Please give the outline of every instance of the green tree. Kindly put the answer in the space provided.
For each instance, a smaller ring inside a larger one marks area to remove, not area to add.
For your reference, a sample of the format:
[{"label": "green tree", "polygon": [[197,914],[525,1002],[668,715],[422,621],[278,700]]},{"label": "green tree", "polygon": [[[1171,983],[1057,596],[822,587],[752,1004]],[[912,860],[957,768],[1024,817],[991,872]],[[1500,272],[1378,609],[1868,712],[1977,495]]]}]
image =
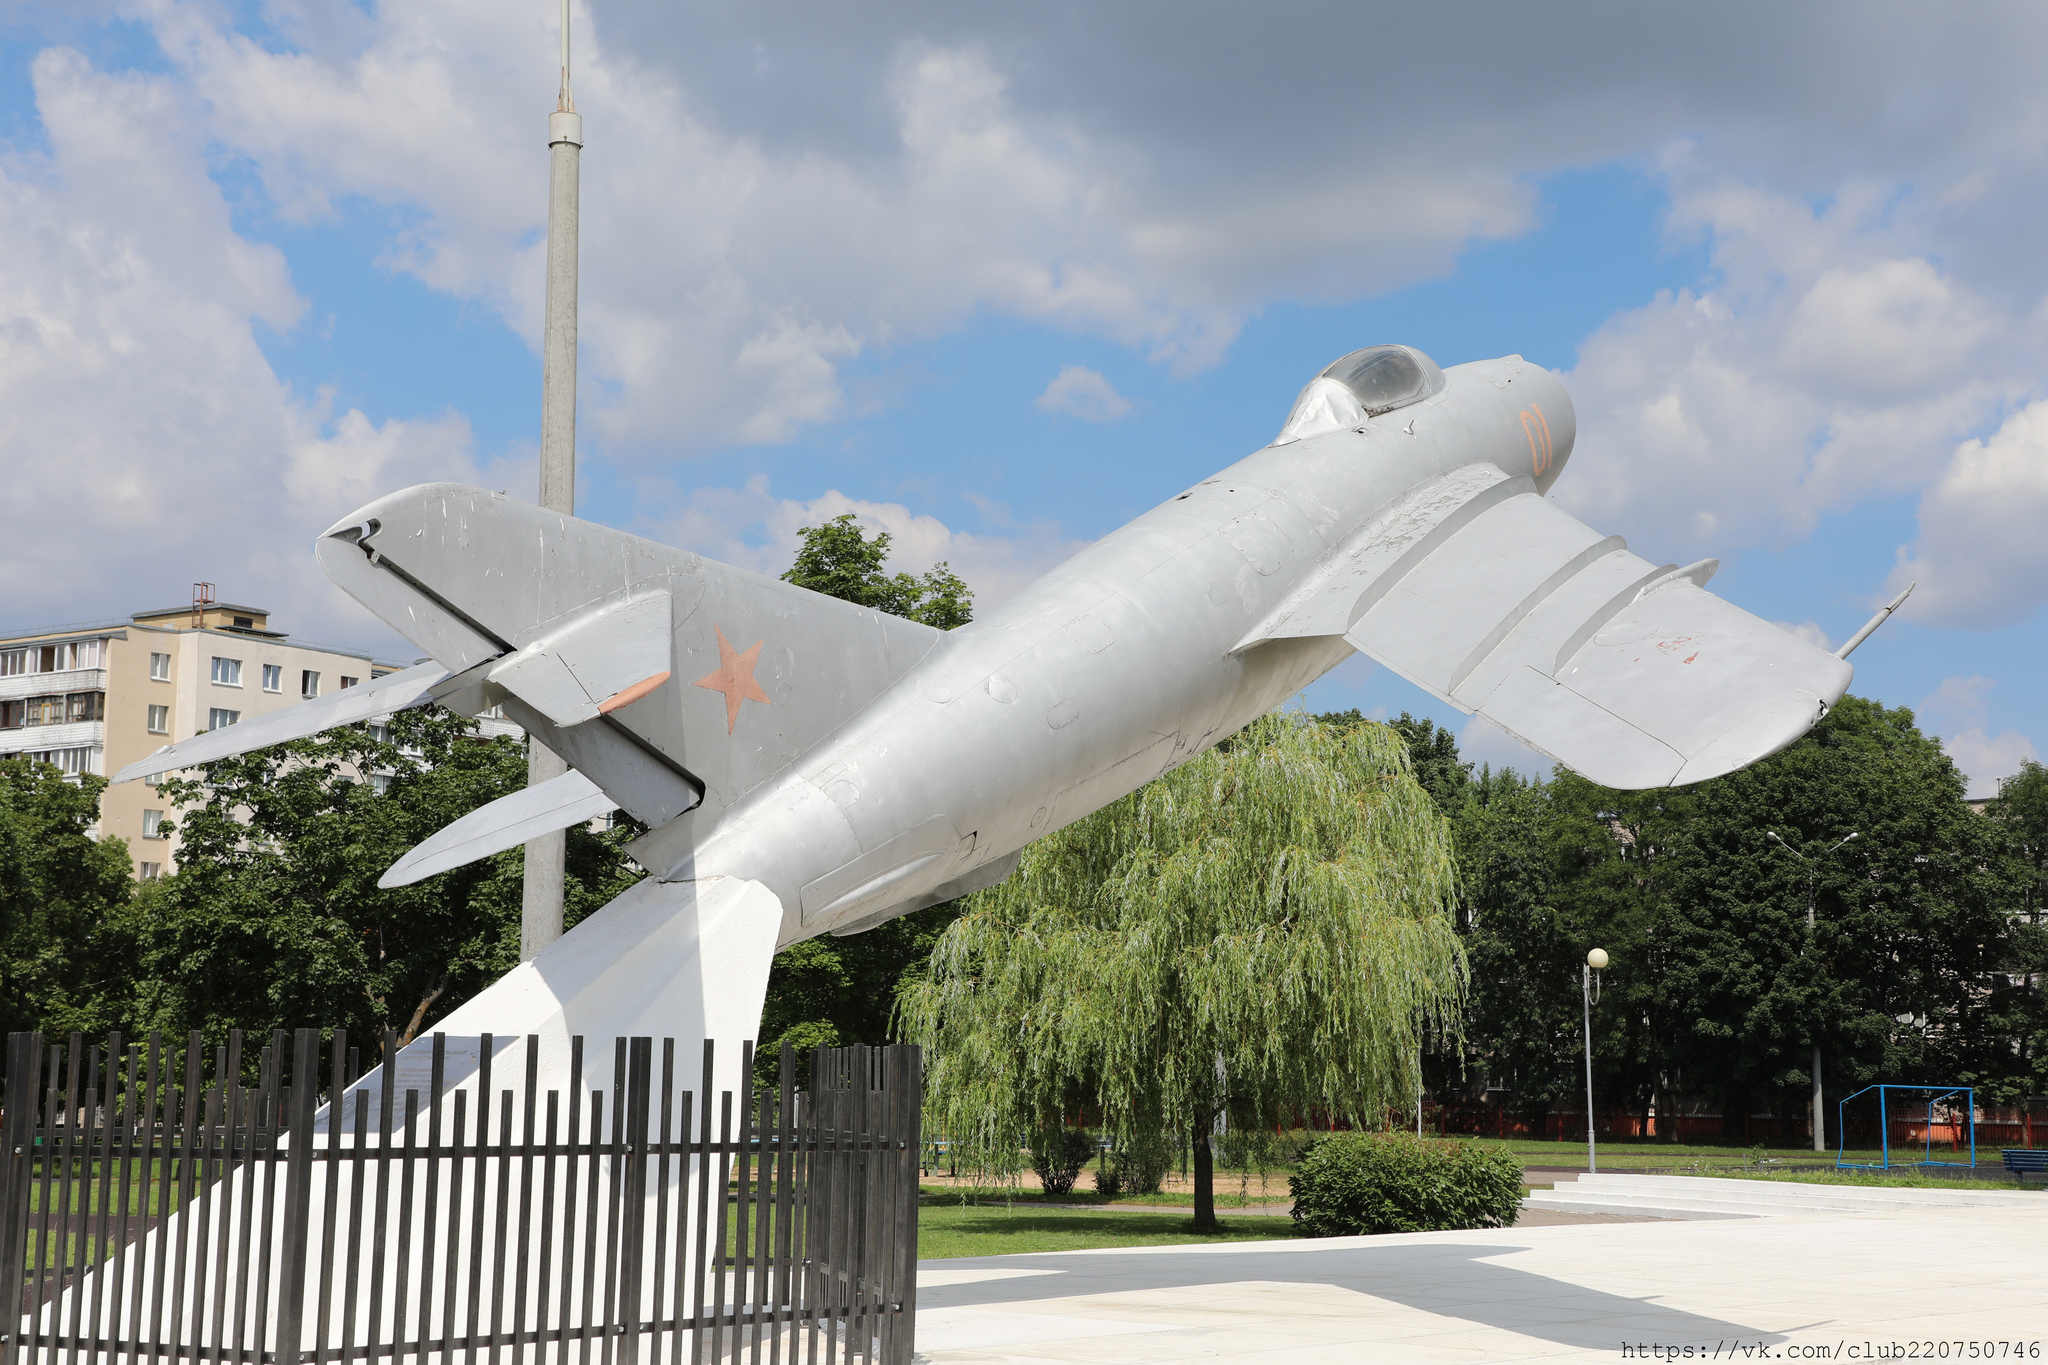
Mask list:
[{"label": "green tree", "polygon": [[[1682,949],[1671,927],[1672,853],[1688,839],[1700,787],[1626,792],[1603,788],[1560,766],[1543,787],[1551,821],[1548,837],[1556,884],[1554,898],[1569,928],[1549,971],[1554,1006],[1571,1016],[1570,1047],[1560,1054],[1562,1076],[1551,1076],[1552,1093],[1570,1092],[1578,1108],[1583,1084],[1582,964],[1589,949],[1600,946],[1611,955],[1593,1020],[1596,1108],[1634,1107],[1647,1119],[1651,1101],[1667,1119],[1682,1108],[1676,1041],[1694,1021],[1668,989]],[[1679,1141],[1677,1124],[1666,1121],[1662,1136]]]},{"label": "green tree", "polygon": [[[525,785],[525,747],[511,738],[481,739],[473,721],[430,707],[397,713],[384,726],[352,726],[217,762],[163,783],[162,792],[179,807],[180,856],[178,873],[146,888],[130,916],[139,972],[128,1016],[134,1023],[175,1033],[197,1028],[215,1036],[232,1027],[256,1033],[314,1023],[345,1026],[367,1045],[388,1026],[406,1042],[517,964],[523,849],[512,849],[406,887],[382,891],[375,882],[406,850],[462,815]],[[579,826],[569,831],[566,922],[572,925],[638,879],[621,848],[636,830],[630,822],[597,834]]]},{"label": "green tree", "polygon": [[1996,822],[2004,837],[2017,897],[2011,909],[2028,924],[2040,925],[2048,914],[2048,767],[2032,759],[2023,759],[2017,772],[1999,782],[1999,796],[1986,804],[1985,815]]},{"label": "green tree", "polygon": [[[1573,1080],[1580,1041],[1577,999],[1562,992],[1561,984],[1576,977],[1584,929],[1572,901],[1558,894],[1564,878],[1558,857],[1555,816],[1545,787],[1509,771],[1487,772],[1473,782],[1453,824],[1461,875],[1460,921],[1472,974],[1464,1036],[1482,1073],[1505,1086],[1532,1126],[1539,1129],[1550,1106],[1575,1094]],[[1439,1086],[1452,1079],[1438,1074]]]},{"label": "green tree", "polygon": [[[1694,1100],[1718,1104],[1732,1137],[1755,1104],[1802,1116],[1811,1084],[1811,1044],[1820,1039],[1829,1094],[1839,1097],[1872,1080],[1974,1081],[2001,1098],[2040,1083],[2039,945],[2030,938],[2039,823],[2028,773],[2008,783],[2013,798],[1986,821],[1962,802],[1961,776],[1908,712],[1850,696],[1819,727],[1785,751],[1738,773],[1686,788],[1637,792],[1607,790],[1561,768],[1545,783],[1487,772],[1469,780],[1455,823],[1462,879],[1461,923],[1474,974],[1465,1032],[1472,1061],[1505,1080],[1533,1121],[1580,1086],[1579,965],[1591,945],[1612,954],[1595,1023],[1595,1088],[1601,1108],[1636,1104],[1672,1116]],[[1817,927],[1805,926],[1809,866],[1766,836],[1771,830],[1810,859]],[[1828,856],[1825,851],[1853,829],[1861,837]],[[1410,747],[1440,748],[1429,734],[1417,734]],[[1455,1078],[1433,1071],[1439,1089]]]},{"label": "green tree", "polygon": [[[1820,1042],[1828,1089],[1838,1097],[1875,1081],[1948,1081],[1965,1069],[1982,1075],[1995,1045],[1986,1028],[1984,985],[2004,954],[2007,935],[1995,828],[1963,803],[1963,777],[1907,710],[1846,696],[1823,723],[1780,755],[1697,787],[1682,837],[1673,841],[1663,934],[1673,950],[1660,990],[1688,1023],[1673,1041],[1673,1060],[1695,1092],[1716,1096],[1730,1120],[1763,1096],[1796,1113],[1811,1084],[1811,1044]],[[1816,927],[1805,924],[1810,876]],[[1858,841],[1825,853],[1853,830]],[[1770,830],[1807,862],[1767,838]]]},{"label": "green tree", "polygon": [[[1404,710],[1397,718],[1386,723],[1407,745],[1414,777],[1445,815],[1455,817],[1466,803],[1473,778],[1473,764],[1461,760],[1455,734],[1426,718],[1419,718]],[[1324,724],[1353,725],[1365,723],[1362,714],[1355,709],[1317,716]]]},{"label": "green tree", "polygon": [[[757,1073],[767,1082],[779,1076],[779,1049],[785,1041],[799,1054],[818,1046],[887,1042],[899,985],[922,971],[939,934],[960,912],[959,902],[951,901],[895,919],[854,936],[813,938],[780,951],[773,961],[759,1035],[761,1043]],[[921,576],[882,572],[892,538],[886,531],[867,537],[851,512],[818,526],[801,528],[802,544],[784,581],[859,605],[950,630],[971,621],[972,593],[943,561]]]},{"label": "green tree", "polygon": [[945,931],[926,975],[902,995],[907,1031],[927,1048],[929,1094],[953,1137],[993,1155],[1058,1126],[1077,1101],[1099,1108],[1106,1125],[1125,1139],[1184,1133],[1192,1143],[1197,1227],[1214,1228],[1212,1129],[1225,1114],[1235,1129],[1260,1129],[1318,1112],[1372,1127],[1416,1095],[1418,1047],[1426,1027],[1455,1028],[1465,969],[1450,917],[1454,879],[1449,828],[1412,776],[1402,740],[1377,724],[1337,730],[1287,715],[1268,717],[1139,791],[1028,847],[1018,874],[969,899],[969,911]]},{"label": "green tree", "polygon": [[2012,1103],[2048,1092],[2048,926],[2048,768],[2032,759],[2022,761],[2018,772],[2000,781],[1999,795],[1984,809],[2003,846],[2007,884],[2007,949],[1987,1004],[1987,1027],[1994,1039],[2005,1041],[2005,1053],[1983,1077],[1998,1102]]},{"label": "green tree", "polygon": [[786,1040],[800,1056],[815,1047],[857,1043],[879,1044],[890,1040],[897,993],[904,983],[922,974],[943,930],[961,913],[960,901],[949,901],[890,920],[857,934],[809,939],[780,950],[773,962],[759,1035],[763,1041],[757,1073],[766,1081],[779,1080],[779,1049]]},{"label": "green tree", "polygon": [[0,1031],[97,1032],[120,1023],[117,1007],[127,985],[128,946],[124,940],[125,910],[134,888],[126,842],[92,837],[105,779],[89,775],[71,782],[52,765],[15,758],[0,761],[0,1014]]},{"label": "green tree", "polygon": [[849,511],[819,526],[800,528],[803,541],[792,568],[782,576],[784,581],[839,599],[943,629],[954,629],[972,619],[972,593],[943,560],[920,577],[903,571],[891,576],[882,570],[893,536],[882,531],[869,538],[861,529],[854,514]]}]

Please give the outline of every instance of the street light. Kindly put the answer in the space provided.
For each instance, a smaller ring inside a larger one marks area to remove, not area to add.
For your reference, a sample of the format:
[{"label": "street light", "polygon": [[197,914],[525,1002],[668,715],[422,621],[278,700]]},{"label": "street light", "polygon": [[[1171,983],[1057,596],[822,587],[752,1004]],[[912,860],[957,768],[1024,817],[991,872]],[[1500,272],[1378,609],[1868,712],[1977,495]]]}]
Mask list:
[{"label": "street light", "polygon": [[1594,1123],[1590,1021],[1590,1009],[1597,1001],[1599,990],[1598,972],[1609,966],[1610,956],[1602,949],[1596,947],[1588,952],[1582,971],[1582,1000],[1584,1029],[1587,1118],[1588,1173],[1595,1173],[1597,1169]]},{"label": "street light", "polygon": [[[1823,1089],[1821,1067],[1821,1051],[1816,1028],[1812,1051],[1812,1103],[1811,1124],[1814,1152],[1825,1152]],[[1815,862],[1784,841],[1773,829],[1767,832],[1768,839],[1800,859],[1807,867],[1806,921],[1809,931],[1808,947],[1810,951],[1816,927],[1815,904],[1815,880],[1818,869]],[[1859,832],[1852,832],[1826,850],[1821,856],[1825,858],[1859,837]]]}]

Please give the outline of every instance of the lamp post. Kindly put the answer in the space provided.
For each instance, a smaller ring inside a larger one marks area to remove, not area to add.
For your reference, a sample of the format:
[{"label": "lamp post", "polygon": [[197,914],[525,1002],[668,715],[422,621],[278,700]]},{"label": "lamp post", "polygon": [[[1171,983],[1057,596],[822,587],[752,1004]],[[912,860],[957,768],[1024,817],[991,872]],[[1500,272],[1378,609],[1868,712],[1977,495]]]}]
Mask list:
[{"label": "lamp post", "polygon": [[[1821,1050],[1816,1027],[1812,1049],[1811,1072],[1812,1079],[1811,1122],[1813,1148],[1814,1152],[1825,1152],[1824,1113]],[[1806,889],[1806,922],[1809,933],[1807,947],[1811,950],[1816,929],[1815,898],[1815,881],[1818,869],[1816,862],[1789,845],[1774,831],[1767,831],[1767,838],[1799,859],[1807,868]],[[1826,850],[1821,856],[1826,857],[1858,838],[1860,832],[1852,832]]]},{"label": "lamp post", "polygon": [[1599,990],[1598,973],[1609,965],[1609,955],[1602,949],[1596,947],[1588,952],[1585,963],[1582,967],[1582,1011],[1584,1027],[1588,1172],[1595,1173],[1597,1169],[1593,1099],[1590,1009],[1597,1001]]}]

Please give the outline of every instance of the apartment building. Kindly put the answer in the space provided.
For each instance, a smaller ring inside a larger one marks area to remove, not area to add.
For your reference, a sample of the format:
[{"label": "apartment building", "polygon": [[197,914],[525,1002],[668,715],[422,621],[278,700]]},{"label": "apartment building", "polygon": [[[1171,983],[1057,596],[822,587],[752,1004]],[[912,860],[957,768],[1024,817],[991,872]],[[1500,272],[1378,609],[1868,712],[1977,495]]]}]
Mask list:
[{"label": "apartment building", "polygon": [[[110,774],[164,745],[369,680],[408,665],[361,652],[296,640],[269,628],[267,610],[211,600],[210,585],[197,585],[191,605],[135,613],[130,618],[0,636],[0,758],[25,756],[54,764],[67,775]],[[111,787],[102,795],[98,836],[126,839],[138,878],[151,880],[175,866],[175,841],[158,830],[172,813],[152,780]],[[486,721],[487,731],[517,734],[516,726]]]}]

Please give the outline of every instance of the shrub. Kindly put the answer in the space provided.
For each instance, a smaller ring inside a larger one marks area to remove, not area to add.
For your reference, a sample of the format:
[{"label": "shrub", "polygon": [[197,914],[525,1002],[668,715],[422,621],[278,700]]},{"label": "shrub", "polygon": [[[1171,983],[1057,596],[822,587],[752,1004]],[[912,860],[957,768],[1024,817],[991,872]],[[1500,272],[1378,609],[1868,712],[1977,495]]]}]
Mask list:
[{"label": "shrub", "polygon": [[[1158,1194],[1164,1175],[1173,1163],[1173,1153],[1162,1137],[1153,1136],[1121,1140],[1111,1153],[1103,1172],[1098,1172],[1097,1189],[1105,1193],[1139,1195]],[[1101,1179],[1106,1173],[1112,1185],[1105,1190]]]},{"label": "shrub", "polygon": [[1524,1194],[1521,1169],[1513,1156],[1464,1144],[1397,1133],[1368,1134],[1346,1133],[1318,1139],[1304,1153],[1301,1172],[1290,1179],[1297,1230],[1307,1236],[1343,1236],[1381,1233],[1509,1227],[1516,1221]]},{"label": "shrub", "polygon": [[1097,1169],[1094,1175],[1095,1192],[1108,1197],[1116,1197],[1122,1193],[1121,1172],[1113,1165],[1105,1164]]},{"label": "shrub", "polygon": [[1032,1147],[1032,1169],[1040,1179],[1045,1196],[1058,1197],[1070,1194],[1081,1170],[1097,1150],[1095,1142],[1085,1131],[1064,1128],[1040,1135]]}]

